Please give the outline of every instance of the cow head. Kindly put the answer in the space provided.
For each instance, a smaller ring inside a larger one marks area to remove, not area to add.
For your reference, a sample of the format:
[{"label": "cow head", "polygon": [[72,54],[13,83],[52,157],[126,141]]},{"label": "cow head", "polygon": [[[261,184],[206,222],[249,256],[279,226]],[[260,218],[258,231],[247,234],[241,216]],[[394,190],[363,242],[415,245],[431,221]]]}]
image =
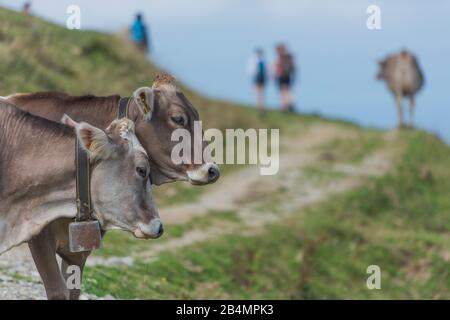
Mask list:
[{"label": "cow head", "polygon": [[198,137],[194,136],[194,121],[199,121],[199,115],[197,111],[175,84],[175,78],[170,75],[163,73],[157,76],[152,86],[139,88],[134,92],[132,104],[136,107],[131,109],[132,117],[135,121],[136,133],[144,148],[149,154],[152,167],[151,179],[154,184],[158,185],[168,182],[180,180],[188,181],[192,184],[201,185],[215,182],[220,174],[219,169],[212,159],[202,159],[202,163],[198,164],[190,163],[176,164],[171,160],[172,149],[178,142],[171,140],[172,132],[179,128],[188,129],[192,138],[191,148],[193,156],[195,147],[201,145],[202,154],[207,144],[202,141],[202,136]]},{"label": "cow head", "polygon": [[387,63],[388,59],[383,59],[385,60],[378,60],[377,62],[379,66],[379,71],[377,75],[377,79],[379,80],[386,79],[387,75]]},{"label": "cow head", "polygon": [[163,230],[158,211],[152,197],[151,186],[149,181],[150,167],[147,154],[139,142],[134,131],[134,123],[128,119],[121,119],[113,121],[105,131],[83,122],[77,123],[65,115],[62,120],[64,124],[74,127],[77,134],[77,138],[82,146],[90,156],[92,165],[91,176],[91,198],[96,217],[104,230],[113,229],[122,229],[132,233],[139,238],[157,238],[162,235]]}]

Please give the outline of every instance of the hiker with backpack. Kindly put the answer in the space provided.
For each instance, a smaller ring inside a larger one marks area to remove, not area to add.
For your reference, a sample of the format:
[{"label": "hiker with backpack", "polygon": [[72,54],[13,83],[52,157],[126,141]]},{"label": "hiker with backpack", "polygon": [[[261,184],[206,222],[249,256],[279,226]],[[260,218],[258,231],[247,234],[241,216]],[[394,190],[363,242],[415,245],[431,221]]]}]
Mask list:
[{"label": "hiker with backpack", "polygon": [[295,66],[294,59],[291,53],[289,52],[284,44],[278,44],[275,49],[277,56],[274,66],[274,72],[277,83],[279,87],[280,93],[280,101],[281,111],[290,112],[294,112],[294,106],[293,97],[292,93],[291,88],[293,84],[295,75]]},{"label": "hiker with backpack", "polygon": [[255,50],[255,54],[251,57],[248,66],[248,70],[252,77],[252,80],[255,87],[256,97],[256,102],[261,114],[264,115],[265,95],[265,88],[267,77],[266,67],[266,63],[264,57],[264,51],[259,48]]}]

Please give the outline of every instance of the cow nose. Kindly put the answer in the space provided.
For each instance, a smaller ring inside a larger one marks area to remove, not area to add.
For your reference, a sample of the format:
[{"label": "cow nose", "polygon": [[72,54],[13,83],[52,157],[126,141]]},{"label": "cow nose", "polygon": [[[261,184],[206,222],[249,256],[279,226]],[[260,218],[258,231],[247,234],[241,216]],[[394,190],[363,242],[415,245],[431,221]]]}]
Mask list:
[{"label": "cow nose", "polygon": [[141,223],[137,229],[135,233],[135,235],[139,238],[150,238],[154,239],[158,238],[163,234],[164,230],[161,222],[159,218],[154,218],[150,223],[144,224]]},{"label": "cow nose", "polygon": [[162,236],[163,232],[164,234],[164,229],[162,224],[161,223],[158,231],[158,237]]},{"label": "cow nose", "polygon": [[208,170],[208,183],[212,183],[216,181],[219,177],[220,176],[220,172],[218,168],[215,166],[211,166]]}]

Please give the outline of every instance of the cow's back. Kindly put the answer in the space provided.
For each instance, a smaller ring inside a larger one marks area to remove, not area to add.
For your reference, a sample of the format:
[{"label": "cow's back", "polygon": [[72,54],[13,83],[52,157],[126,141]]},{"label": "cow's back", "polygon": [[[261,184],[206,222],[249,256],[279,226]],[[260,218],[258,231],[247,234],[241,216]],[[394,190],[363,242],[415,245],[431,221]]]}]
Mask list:
[{"label": "cow's back", "polygon": [[61,92],[38,92],[40,93],[20,94],[12,95],[7,98],[7,101],[15,105],[19,108],[32,114],[52,121],[59,122],[63,115],[67,114],[76,121],[85,121],[99,127],[104,128],[115,118],[116,113],[115,109],[120,97],[116,95],[111,96],[99,97],[90,95],[84,96],[71,96]]}]

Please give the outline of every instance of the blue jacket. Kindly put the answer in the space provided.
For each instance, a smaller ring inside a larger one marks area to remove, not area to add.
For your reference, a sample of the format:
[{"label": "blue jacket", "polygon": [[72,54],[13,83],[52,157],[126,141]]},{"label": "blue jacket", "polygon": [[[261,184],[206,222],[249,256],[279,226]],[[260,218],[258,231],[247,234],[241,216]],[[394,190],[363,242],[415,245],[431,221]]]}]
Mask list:
[{"label": "blue jacket", "polygon": [[146,37],[145,26],[142,22],[141,20],[135,20],[132,26],[131,31],[133,41],[140,43],[146,40],[145,37]]}]

